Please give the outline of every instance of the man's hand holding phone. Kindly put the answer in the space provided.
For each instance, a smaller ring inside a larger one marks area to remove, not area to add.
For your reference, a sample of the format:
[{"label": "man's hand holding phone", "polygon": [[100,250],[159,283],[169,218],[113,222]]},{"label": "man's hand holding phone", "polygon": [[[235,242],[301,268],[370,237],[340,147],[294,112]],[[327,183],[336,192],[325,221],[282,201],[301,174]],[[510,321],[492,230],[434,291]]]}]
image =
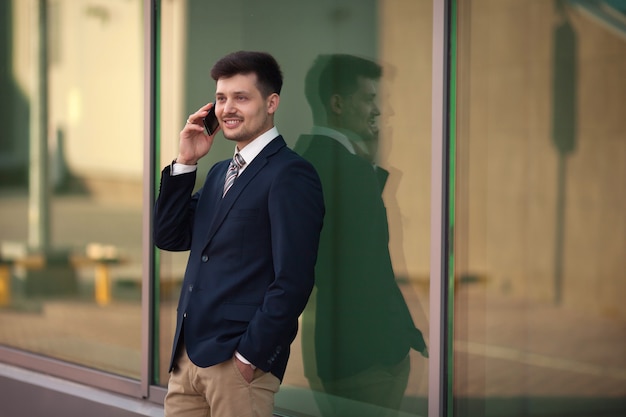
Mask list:
[{"label": "man's hand holding phone", "polygon": [[207,114],[202,120],[208,135],[213,136],[216,132],[219,127],[219,122],[216,116],[215,111],[215,101],[210,109],[209,109]]},{"label": "man's hand holding phone", "polygon": [[215,115],[214,103],[208,103],[192,114],[188,118],[185,126],[180,133],[179,148],[179,154],[175,162],[187,165],[195,165],[197,161],[208,153],[212,145],[216,133],[219,129],[219,124]]}]

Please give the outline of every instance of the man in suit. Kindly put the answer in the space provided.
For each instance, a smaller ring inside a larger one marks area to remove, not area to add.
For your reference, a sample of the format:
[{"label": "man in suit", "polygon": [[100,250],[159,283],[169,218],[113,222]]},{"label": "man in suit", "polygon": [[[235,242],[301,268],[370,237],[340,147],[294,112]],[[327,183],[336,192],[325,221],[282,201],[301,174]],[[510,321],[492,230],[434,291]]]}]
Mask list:
[{"label": "man in suit", "polygon": [[215,136],[205,133],[202,120],[213,106],[210,102],[190,116],[180,134],[178,157],[162,171],[160,191],[155,207],[154,238],[158,248],[171,251],[190,251],[177,312],[177,325],[174,339],[167,395],[165,399],[165,416],[188,417],[272,416],[274,398],[284,374],[292,342],[297,334],[298,319],[306,304],[314,283],[314,271],[324,210],[320,181],[312,165],[289,149],[274,125],[274,115],[279,105],[282,73],[275,59],[267,53],[240,51],[228,55],[218,61],[211,70],[211,76],[216,81],[215,112],[224,137],[235,142],[233,161],[218,162],[210,170],[201,189],[193,195],[197,161],[209,152]]},{"label": "man in suit", "polygon": [[[396,281],[388,246],[389,238],[386,208],[381,195],[389,173],[375,164],[378,145],[378,127],[377,84],[383,71],[377,63],[356,56],[335,54],[319,56],[306,75],[305,92],[313,113],[314,125],[311,134],[302,135],[294,148],[314,165],[320,175],[326,207],[325,225],[321,235],[315,292],[303,316],[303,355],[306,374],[312,386],[331,395],[377,405],[386,410],[398,410],[408,382],[410,364],[408,354],[411,347],[427,357],[427,349],[421,333],[414,324],[406,303]],[[326,415],[352,415],[347,401],[335,401],[327,396],[319,402]]]}]

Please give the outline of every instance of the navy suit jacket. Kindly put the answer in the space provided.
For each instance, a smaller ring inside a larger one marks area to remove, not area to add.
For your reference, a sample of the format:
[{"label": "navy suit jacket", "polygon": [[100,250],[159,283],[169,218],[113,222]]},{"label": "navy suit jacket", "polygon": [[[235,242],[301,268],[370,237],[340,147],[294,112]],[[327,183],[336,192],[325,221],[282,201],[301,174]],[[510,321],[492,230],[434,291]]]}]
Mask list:
[{"label": "navy suit jacket", "polygon": [[313,166],[287,147],[282,137],[278,136],[270,142],[239,176],[223,199],[221,195],[229,160],[217,163],[211,168],[201,189],[192,196],[196,173],[172,176],[168,166],[162,172],[159,196],[155,204],[154,235],[156,247],[171,251],[190,251],[177,311],[177,323],[170,366],[171,371],[178,346],[183,340],[190,359],[199,367],[207,367],[231,359],[236,350],[262,371],[271,372],[282,381],[289,356],[290,345],[297,333],[298,319],[306,304],[314,284],[314,271],[324,211],[324,205],[320,181]]}]

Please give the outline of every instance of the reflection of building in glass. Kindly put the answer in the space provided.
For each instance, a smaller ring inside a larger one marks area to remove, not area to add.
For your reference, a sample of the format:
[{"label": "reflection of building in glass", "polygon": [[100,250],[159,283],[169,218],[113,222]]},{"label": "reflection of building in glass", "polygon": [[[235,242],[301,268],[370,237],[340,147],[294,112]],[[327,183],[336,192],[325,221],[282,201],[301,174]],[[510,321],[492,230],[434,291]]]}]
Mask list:
[{"label": "reflection of building in glass", "polygon": [[[143,70],[142,40],[139,34],[138,22],[141,16],[141,8],[134,4],[114,2],[105,6],[95,6],[84,0],[76,2],[62,1],[50,2],[44,14],[47,27],[41,28],[47,41],[43,44],[46,69],[48,102],[43,109],[47,114],[48,153],[53,166],[61,160],[76,177],[88,182],[92,190],[98,192],[104,185],[124,183],[126,188],[132,181],[140,191],[142,168],[142,152],[143,112],[142,108]],[[2,18],[11,20],[3,27],[11,28],[10,46],[2,49],[6,56],[3,86],[24,98],[7,102],[6,95],[1,101],[7,121],[0,140],[0,156],[23,166],[28,165],[29,114],[25,104],[14,106],[9,103],[26,102],[37,90],[38,86],[47,87],[36,79],[37,69],[29,67],[38,53],[32,49],[40,28],[32,29],[35,6],[48,2],[10,2],[2,2],[6,10]],[[123,148],[127,149],[126,154],[118,151]]]},{"label": "reflection of building in glass", "polygon": [[[61,359],[79,365],[137,378],[140,374],[141,319],[140,292],[142,273],[141,207],[143,194],[143,55],[141,34],[141,7],[134,2],[116,2],[105,5],[94,5],[87,1],[5,1],[0,4],[2,25],[0,63],[0,123],[0,262],[8,276],[0,286],[0,297],[6,310],[0,312],[8,324],[0,326],[0,344],[47,358]],[[115,327],[120,314],[128,316],[122,327]],[[95,336],[89,329],[99,328],[100,336]]]}]

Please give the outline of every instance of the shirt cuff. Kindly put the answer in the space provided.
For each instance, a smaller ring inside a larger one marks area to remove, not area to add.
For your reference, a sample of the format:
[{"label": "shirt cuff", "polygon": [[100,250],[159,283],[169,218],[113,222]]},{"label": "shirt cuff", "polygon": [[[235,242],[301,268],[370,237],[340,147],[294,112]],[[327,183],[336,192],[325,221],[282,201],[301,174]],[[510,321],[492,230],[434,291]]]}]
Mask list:
[{"label": "shirt cuff", "polygon": [[174,160],[171,165],[170,176],[174,176],[182,174],[189,173],[193,172],[197,170],[197,165],[186,165],[179,163],[178,163]]},{"label": "shirt cuff", "polygon": [[235,355],[241,362],[251,366],[253,370],[257,367],[250,362],[237,351],[236,350]]}]

